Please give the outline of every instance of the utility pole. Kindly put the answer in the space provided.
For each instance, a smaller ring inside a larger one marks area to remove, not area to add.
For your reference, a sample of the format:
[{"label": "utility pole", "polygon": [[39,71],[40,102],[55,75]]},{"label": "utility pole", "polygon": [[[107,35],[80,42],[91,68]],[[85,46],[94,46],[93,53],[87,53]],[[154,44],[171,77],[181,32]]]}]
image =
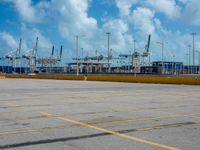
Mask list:
[{"label": "utility pole", "polygon": [[195,65],[195,37],[196,33],[191,33],[191,34],[193,38],[193,65]]},{"label": "utility pole", "polygon": [[176,72],[176,66],[175,59],[175,55],[173,55],[173,74],[177,73]]},{"label": "utility pole", "polygon": [[131,52],[130,50],[129,52],[129,58],[128,67],[128,71],[130,74],[131,61],[131,55],[132,57]]},{"label": "utility pole", "polygon": [[198,64],[200,67],[200,51],[196,51],[198,54]]},{"label": "utility pole", "polygon": [[164,51],[164,43],[163,40],[161,44],[162,48],[162,63],[164,60],[164,55],[163,57]]},{"label": "utility pole", "polygon": [[162,39],[162,42],[156,42],[161,45],[161,53],[162,51],[161,55],[162,63],[164,60],[164,41]]},{"label": "utility pole", "polygon": [[76,35],[75,37],[76,39],[76,60],[77,66],[76,73],[78,77],[79,75],[79,39],[80,37],[84,37],[84,35],[78,36],[80,35]]},{"label": "utility pole", "polygon": [[188,69],[189,71],[187,72],[191,73],[192,72],[191,68],[192,70],[191,65],[191,45],[188,45],[188,49],[189,47],[188,52]]},{"label": "utility pole", "polygon": [[186,66],[188,66],[187,70],[187,74],[189,69],[188,60],[188,55],[189,55],[186,51],[185,57],[186,55]]},{"label": "utility pole", "polygon": [[[200,51],[196,50],[196,51],[198,55],[198,68],[195,68],[198,70],[197,73],[200,73]],[[199,67],[199,71],[198,69]]]},{"label": "utility pole", "polygon": [[191,63],[191,45],[188,45],[188,49],[189,47],[188,52],[188,64],[190,67]]},{"label": "utility pole", "polygon": [[164,64],[164,43],[165,45],[164,40],[161,41],[163,42],[156,42],[161,45],[161,49],[162,53],[161,52],[162,64],[162,75],[164,72],[163,73],[164,68],[163,70]]},{"label": "utility pole", "polygon": [[82,60],[84,60],[83,52],[83,48],[81,48],[82,52]]},{"label": "utility pole", "polygon": [[95,53],[96,57],[98,56],[98,51],[97,49]]},{"label": "utility pole", "polygon": [[78,64],[79,66],[78,57],[78,48],[79,36],[77,35],[75,36],[76,40],[76,60],[77,66],[76,73],[78,77],[79,75],[79,68]]},{"label": "utility pole", "polygon": [[110,55],[110,34],[112,33],[108,32],[106,33],[107,35],[108,44],[107,42],[108,46],[107,44],[108,47],[108,72],[110,72],[110,67],[109,63]]},{"label": "utility pole", "polygon": [[18,51],[16,55],[17,55],[16,58],[17,59],[19,59],[19,63],[20,67],[19,65],[19,71],[21,75],[21,64],[22,66],[21,62],[22,64],[21,59],[21,51],[22,43],[22,39],[20,37],[20,41]]},{"label": "utility pole", "polygon": [[136,41],[137,40],[134,40],[134,54],[136,51],[135,47]]},{"label": "utility pole", "polygon": [[36,38],[36,40],[35,47],[33,49],[31,59],[32,59],[32,63],[30,63],[34,66],[32,66],[33,68],[32,69],[33,71],[36,70],[37,65],[36,67],[37,63],[37,58],[35,57],[37,57],[38,43],[39,40],[37,36]]}]

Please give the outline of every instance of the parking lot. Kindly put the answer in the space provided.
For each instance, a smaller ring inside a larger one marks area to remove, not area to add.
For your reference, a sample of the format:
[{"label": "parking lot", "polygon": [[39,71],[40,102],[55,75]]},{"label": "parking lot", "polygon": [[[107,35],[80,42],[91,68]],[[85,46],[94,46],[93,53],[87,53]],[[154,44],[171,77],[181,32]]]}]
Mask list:
[{"label": "parking lot", "polygon": [[179,149],[188,150],[200,150],[200,86],[153,84],[142,84],[128,83],[77,81],[55,80],[19,79],[0,79],[0,149],[37,150],[64,150],[153,150],[161,149],[168,150],[175,150]]}]

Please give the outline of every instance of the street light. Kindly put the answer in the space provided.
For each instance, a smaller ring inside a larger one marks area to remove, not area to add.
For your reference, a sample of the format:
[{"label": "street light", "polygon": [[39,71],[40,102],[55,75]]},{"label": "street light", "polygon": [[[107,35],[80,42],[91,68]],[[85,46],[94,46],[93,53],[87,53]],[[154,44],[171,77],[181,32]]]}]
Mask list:
[{"label": "street light", "polygon": [[76,40],[76,57],[77,63],[76,61],[77,65],[77,69],[76,72],[78,77],[79,75],[79,61],[78,59],[79,55],[78,57],[79,53],[78,50],[79,52],[78,48],[79,50],[79,38],[81,37],[85,37],[85,35],[77,35],[75,36]]},{"label": "street light", "polygon": [[196,51],[198,54],[198,65],[200,65],[200,51],[196,50]]},{"label": "street light", "polygon": [[105,34],[107,34],[108,46],[108,72],[110,72],[109,57],[110,59],[110,34],[112,33],[108,32]]},{"label": "street light", "polygon": [[198,60],[199,72],[197,73],[200,73],[200,51],[196,50],[196,51],[198,54]]},{"label": "street light", "polygon": [[157,44],[161,45],[162,55],[162,75],[163,73],[163,65],[164,61],[163,63],[164,59],[164,55],[163,57],[164,53],[163,55],[164,51],[164,44],[168,42],[164,42],[164,40],[161,41],[163,42],[157,42]]},{"label": "street light", "polygon": [[191,62],[191,45],[188,45],[188,73],[192,73]]},{"label": "street light", "polygon": [[[165,44],[163,40],[161,41],[163,42],[155,42],[160,45],[161,45],[161,49],[162,53],[161,55],[162,59],[162,63],[164,60],[164,55],[163,57],[164,53],[163,55],[164,51],[164,44]],[[167,42],[166,41],[166,43],[167,43]]]},{"label": "street light", "polygon": [[193,38],[193,65],[195,65],[195,42],[194,44],[195,40],[195,37],[196,33],[191,33],[191,34]]},{"label": "street light", "polygon": [[128,62],[129,60],[128,65],[128,72],[130,73],[131,60],[131,55],[132,57],[131,52],[130,50],[129,52],[129,58]]},{"label": "street light", "polygon": [[136,40],[134,38],[134,54],[136,51],[135,47],[136,43]]},{"label": "street light", "polygon": [[188,52],[189,56],[188,57],[188,63],[190,67],[191,63],[191,45],[188,45],[188,49],[189,47]]},{"label": "street light", "polygon": [[84,59],[83,54],[83,50],[85,49],[81,48],[82,54],[81,53],[82,57],[81,55],[82,59],[83,61]]},{"label": "street light", "polygon": [[177,73],[176,72],[176,66],[175,59],[175,55],[173,55],[173,64],[174,62],[173,69],[173,74]]}]

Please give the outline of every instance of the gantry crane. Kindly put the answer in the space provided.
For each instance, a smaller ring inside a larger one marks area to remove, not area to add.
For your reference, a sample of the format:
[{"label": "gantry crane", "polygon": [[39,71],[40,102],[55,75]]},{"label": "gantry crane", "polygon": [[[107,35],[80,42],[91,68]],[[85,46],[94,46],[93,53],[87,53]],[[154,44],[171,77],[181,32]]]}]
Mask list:
[{"label": "gantry crane", "polygon": [[145,49],[142,55],[141,56],[143,59],[143,65],[144,63],[144,58],[149,58],[149,65],[150,63],[150,50],[149,52],[150,46],[151,34],[149,34],[148,39],[148,41],[146,45],[145,44]]},{"label": "gantry crane", "polygon": [[20,63],[22,62],[20,62],[21,56],[21,52],[22,40],[20,37],[19,47],[15,50],[17,51],[11,51],[9,54],[5,55],[4,59],[6,59],[10,61],[13,68],[15,69],[17,67],[17,63],[21,65]]}]

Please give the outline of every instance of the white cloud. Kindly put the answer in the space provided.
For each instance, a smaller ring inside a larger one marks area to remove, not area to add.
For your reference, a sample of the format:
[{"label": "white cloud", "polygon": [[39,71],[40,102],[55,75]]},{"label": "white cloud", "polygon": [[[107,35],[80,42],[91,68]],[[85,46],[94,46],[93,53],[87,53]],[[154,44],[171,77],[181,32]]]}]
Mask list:
[{"label": "white cloud", "polygon": [[[0,32],[1,45],[2,44],[3,46],[3,42],[5,47],[5,48],[9,48],[9,49],[13,50],[17,48],[18,44],[17,40],[9,33],[7,32]],[[6,50],[4,49],[4,51],[8,51]]]},{"label": "white cloud", "polygon": [[70,50],[69,54],[74,55],[70,57],[74,57],[75,55],[74,48],[75,50],[75,35],[85,35],[85,37],[80,39],[79,46],[79,47],[83,47],[84,49],[88,51],[92,51],[96,40],[99,39],[97,35],[98,35],[99,30],[98,28],[96,19],[93,18],[88,16],[88,12],[90,0],[75,0],[77,1],[71,0],[52,0],[49,5],[50,5],[49,12],[45,15],[53,20],[49,20],[49,23],[56,28],[56,29],[59,33],[61,37],[68,41],[70,45],[67,46]]},{"label": "white cloud", "polygon": [[47,55],[49,52],[49,56],[50,54],[52,45],[51,41],[50,41],[43,35],[41,33],[38,29],[32,28],[32,29],[25,27],[27,26],[23,24],[21,30],[21,35],[18,37],[16,37],[10,33],[6,32],[0,32],[0,44],[1,56],[3,56],[9,53],[13,52],[14,55],[14,53],[18,47],[19,45],[19,41],[21,37],[22,39],[22,48],[21,52],[24,53],[25,53],[32,50],[35,45],[35,41],[36,37],[39,37],[39,43],[38,48],[39,46],[39,52],[38,50],[39,55]]},{"label": "white cloud", "polygon": [[147,4],[158,12],[164,13],[166,16],[172,19],[175,18],[179,18],[180,16],[181,9],[180,6],[177,5],[175,0],[147,0],[146,2]]},{"label": "white cloud", "polygon": [[14,0],[13,3],[14,3],[16,8],[20,15],[23,20],[30,22],[35,22],[37,19],[36,15],[35,12],[36,14],[34,7],[32,7],[32,1],[30,0]]},{"label": "white cloud", "polygon": [[130,22],[134,24],[135,29],[141,31],[139,32],[147,34],[154,33],[155,29],[154,25],[153,20],[155,14],[154,11],[151,10],[147,8],[143,7],[138,7],[137,9],[133,10],[133,11],[130,18]]},{"label": "white cloud", "polygon": [[42,34],[41,31],[36,28],[30,28],[32,29],[28,28],[25,24],[22,24],[21,31],[21,37],[23,40],[23,45],[25,45],[24,48],[24,52],[32,50],[32,49],[35,45],[35,40],[37,36],[39,38],[38,47],[38,54],[41,55],[45,55],[49,56],[50,54],[52,45],[53,45],[51,41]]},{"label": "white cloud", "polygon": [[[13,2],[22,19],[21,33],[20,35],[24,39],[23,44],[24,45],[23,51],[32,49],[35,41],[34,41],[37,36],[39,37],[39,52],[49,56],[52,43],[50,39],[54,40],[57,39],[63,42],[63,41],[67,43],[68,55],[68,59],[75,56],[74,50],[75,48],[75,35],[85,35],[86,37],[80,39],[79,48],[83,47],[90,55],[94,55],[97,49],[101,53],[107,54],[107,39],[106,32],[111,32],[111,47],[115,52],[122,53],[128,53],[133,47],[133,38],[137,39],[137,48],[142,52],[147,39],[147,35],[151,33],[152,37],[151,49],[153,52],[153,59],[158,59],[160,55],[160,46],[154,42],[163,39],[169,43],[165,48],[166,57],[171,59],[172,55],[176,55],[179,60],[183,60],[185,51],[185,45],[184,43],[191,39],[191,35],[183,34],[177,31],[171,31],[170,29],[166,28],[162,21],[162,18],[156,18],[156,13],[164,13],[169,18],[178,19],[180,16],[180,12],[182,11],[181,15],[189,22],[196,25],[200,24],[200,11],[197,9],[199,5],[199,0],[194,0],[189,3],[189,0],[180,0],[178,1],[184,4],[184,9],[179,7],[175,0],[148,0],[144,1],[134,0],[116,0],[114,1],[119,10],[119,14],[118,18],[108,18],[105,23],[99,26],[97,24],[98,20],[88,15],[91,0],[61,0],[41,1],[35,4],[33,4],[31,0],[27,0],[22,6],[18,5],[24,0],[3,0],[7,2]],[[4,33],[3,43],[7,43],[7,47],[14,48],[18,47],[18,39],[8,33]],[[53,36],[55,31],[59,37],[48,37],[49,33],[42,32],[42,28],[35,26],[35,23],[40,23],[46,26]],[[137,2],[138,5],[133,7]],[[31,25],[26,22],[31,22]]]},{"label": "white cloud", "polygon": [[140,0],[115,0],[116,2],[116,4],[120,12],[121,17],[122,16],[126,16],[130,14],[130,8],[133,7],[131,6],[135,4]]},{"label": "white cloud", "polygon": [[183,4],[185,4],[191,1],[192,0],[179,0],[177,1]]},{"label": "white cloud", "polygon": [[77,1],[71,0],[67,0],[69,1],[63,0],[53,0],[51,3],[52,10],[51,14],[57,14],[54,19],[57,21],[58,21],[58,27],[60,32],[62,36],[66,38],[70,38],[74,35],[79,34],[87,34],[87,36],[91,36],[91,32],[94,32],[97,28],[97,22],[94,18],[88,17],[87,10],[88,12],[89,1],[87,0],[75,0]]},{"label": "white cloud", "polygon": [[111,20],[104,24],[103,27],[103,33],[106,33],[107,31],[111,32],[111,46],[113,50],[119,52],[117,53],[122,52],[128,52],[129,49],[130,51],[130,47],[133,42],[133,40],[132,36],[131,36],[127,33],[128,31],[128,24],[124,22],[125,21],[118,19],[114,19],[116,20]]},{"label": "white cloud", "polygon": [[185,8],[183,10],[182,17],[184,21],[188,24],[195,25],[200,25],[200,11],[199,7],[200,5],[200,1],[198,0],[193,0],[191,1],[186,1],[185,4]]}]

